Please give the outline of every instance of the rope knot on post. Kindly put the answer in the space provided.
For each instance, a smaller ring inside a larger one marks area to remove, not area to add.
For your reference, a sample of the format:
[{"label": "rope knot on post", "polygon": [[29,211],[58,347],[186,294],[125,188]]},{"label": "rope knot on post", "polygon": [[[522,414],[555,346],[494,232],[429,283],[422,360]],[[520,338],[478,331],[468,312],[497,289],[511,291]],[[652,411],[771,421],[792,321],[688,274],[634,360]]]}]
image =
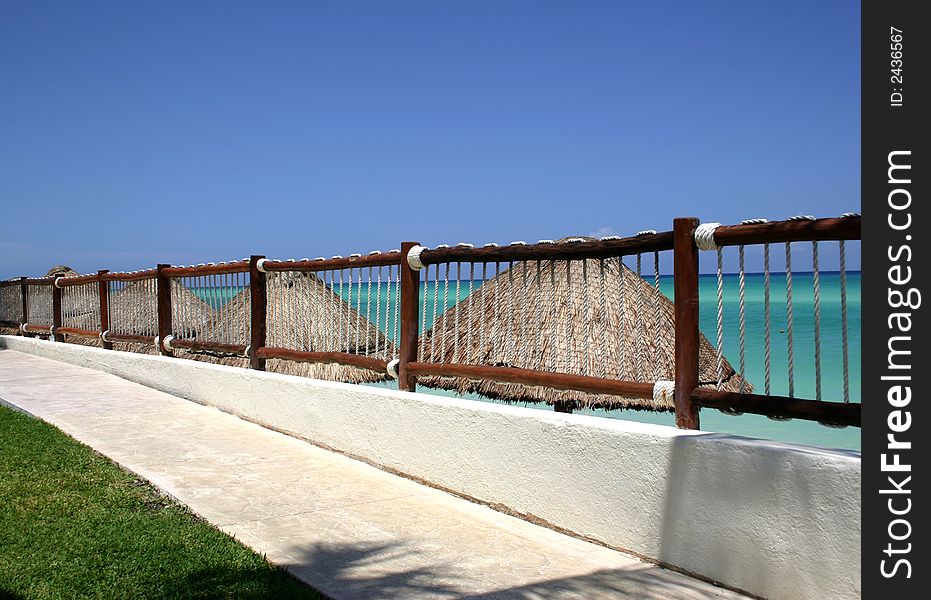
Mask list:
[{"label": "rope knot on post", "polygon": [[426,247],[418,245],[410,249],[407,256],[407,262],[411,269],[418,271],[423,269],[425,265],[421,262],[420,258],[423,251],[427,249]]},{"label": "rope knot on post", "polygon": [[399,379],[398,367],[400,363],[400,359],[394,359],[387,364],[386,370],[389,376],[396,380]]},{"label": "rope knot on post", "polygon": [[674,402],[674,395],[675,381],[661,380],[654,383],[653,390],[653,399],[655,403],[660,404],[670,402]]},{"label": "rope knot on post", "polygon": [[721,226],[721,223],[715,222],[703,223],[698,225],[695,230],[694,235],[695,242],[698,248],[703,251],[709,251],[716,250],[717,246],[714,239],[714,233],[717,228]]},{"label": "rope knot on post", "polygon": [[268,272],[265,267],[266,262],[267,263],[268,259],[264,258],[260,258],[256,263],[256,269],[261,272],[263,273],[267,273]]},{"label": "rope knot on post", "polygon": [[165,349],[169,351],[173,351],[174,349],[171,345],[171,341],[175,339],[173,335],[167,335],[162,342],[163,345]]}]

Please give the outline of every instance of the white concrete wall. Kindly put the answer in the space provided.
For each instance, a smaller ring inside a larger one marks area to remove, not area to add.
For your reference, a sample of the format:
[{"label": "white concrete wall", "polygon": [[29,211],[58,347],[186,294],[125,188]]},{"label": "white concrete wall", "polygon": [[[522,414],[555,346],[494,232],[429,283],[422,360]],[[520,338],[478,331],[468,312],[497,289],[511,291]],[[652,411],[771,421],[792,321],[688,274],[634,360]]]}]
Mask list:
[{"label": "white concrete wall", "polygon": [[0,346],[99,370],[227,411],[481,500],[545,520],[553,525],[770,599],[859,598],[860,573],[860,458],[858,453],[817,449],[716,434],[680,431],[674,428],[313,380],[183,360],[110,351],[18,337],[0,336]]}]

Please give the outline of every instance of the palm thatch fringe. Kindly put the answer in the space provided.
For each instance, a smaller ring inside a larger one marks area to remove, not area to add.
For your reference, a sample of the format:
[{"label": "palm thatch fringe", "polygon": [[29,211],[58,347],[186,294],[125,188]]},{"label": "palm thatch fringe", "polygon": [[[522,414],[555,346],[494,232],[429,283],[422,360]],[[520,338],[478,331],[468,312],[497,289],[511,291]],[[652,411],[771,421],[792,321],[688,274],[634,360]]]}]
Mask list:
[{"label": "palm thatch fringe", "polygon": [[[285,272],[269,274],[267,281],[267,322],[266,345],[305,351],[340,351],[380,358],[387,355],[389,361],[395,354],[394,345],[364,315],[360,314],[313,273]],[[307,363],[273,359],[267,362],[267,370],[280,373],[341,382],[356,383],[385,381],[391,378],[386,374],[339,364]],[[218,310],[215,318],[206,330],[205,339],[213,341],[222,338],[229,330],[238,331],[245,325],[246,338],[243,343],[248,343],[248,324],[250,320],[250,296],[246,288]],[[199,359],[214,363],[245,366],[246,362],[243,358],[202,355]],[[346,343],[336,347],[337,336]]]},{"label": "palm thatch fringe", "polygon": [[[656,288],[616,259],[517,263],[486,282],[466,298],[445,312],[419,342],[432,362],[503,366],[642,382],[674,379],[674,304]],[[631,398],[465,378],[432,376],[417,379],[421,385],[463,393],[472,393],[509,402],[558,403],[574,408],[634,409],[660,411],[674,411],[673,401]],[[706,387],[717,383],[717,353],[709,341],[702,335],[700,341],[700,382]],[[723,390],[738,391],[741,379],[727,361],[723,360]]]}]

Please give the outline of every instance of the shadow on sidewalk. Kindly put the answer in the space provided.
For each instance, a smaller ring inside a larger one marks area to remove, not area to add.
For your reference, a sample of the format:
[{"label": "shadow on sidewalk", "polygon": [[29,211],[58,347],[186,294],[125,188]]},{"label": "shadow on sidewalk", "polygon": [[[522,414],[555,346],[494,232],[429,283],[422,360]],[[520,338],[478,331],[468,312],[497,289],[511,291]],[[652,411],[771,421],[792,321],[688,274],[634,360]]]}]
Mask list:
[{"label": "shadow on sidewalk", "polygon": [[[638,563],[628,568],[595,571],[589,574],[543,581],[512,587],[499,587],[495,582],[481,579],[482,567],[479,557],[465,556],[455,563],[434,563],[430,552],[390,543],[334,544],[317,545],[291,552],[291,562],[285,566],[289,572],[336,599],[369,600],[387,600],[413,598],[449,598],[479,600],[541,600],[603,598],[650,598],[674,600],[692,600],[719,596],[723,590],[648,563]],[[233,571],[196,573],[178,584],[177,596],[197,596],[213,588],[225,579],[240,577],[241,573]],[[464,582],[478,580],[493,592],[468,593]]]}]

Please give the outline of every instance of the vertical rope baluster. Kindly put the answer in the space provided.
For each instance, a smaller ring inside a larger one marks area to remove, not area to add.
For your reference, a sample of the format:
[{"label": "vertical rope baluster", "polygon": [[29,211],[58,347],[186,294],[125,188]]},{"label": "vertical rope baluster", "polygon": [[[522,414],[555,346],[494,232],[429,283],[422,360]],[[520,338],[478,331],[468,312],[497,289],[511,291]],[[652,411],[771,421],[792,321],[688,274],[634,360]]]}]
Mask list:
[{"label": "vertical rope baluster", "polygon": [[820,280],[818,254],[818,241],[812,241],[813,281],[814,319],[815,368],[816,400],[822,400],[821,362],[820,317]]},{"label": "vertical rope baluster", "polygon": [[538,361],[542,362],[542,339],[543,321],[542,308],[543,302],[542,279],[541,260],[536,260],[536,286],[537,294],[535,316],[536,337],[535,336],[533,357],[534,361]]},{"label": "vertical rope baluster", "polygon": [[448,338],[447,312],[449,305],[449,275],[450,267],[449,263],[445,263],[444,276],[444,308],[443,312],[444,322],[442,341],[443,361],[444,363],[449,362],[446,357],[448,350],[447,340]]},{"label": "vertical rope baluster", "polygon": [[847,308],[846,264],[845,251],[845,241],[840,239],[839,244],[840,276],[841,311],[842,325],[842,349],[843,371],[843,383],[844,403],[849,403],[849,378]]},{"label": "vertical rope baluster", "polygon": [[[654,325],[653,329],[654,339],[654,356],[651,358],[654,365],[654,371],[653,375],[656,382],[664,378],[665,374],[661,364],[661,358],[664,358],[659,351],[660,345],[661,310],[659,302],[653,302],[654,316]],[[659,252],[654,252],[654,288],[658,295],[660,291],[660,277]]]},{"label": "vertical rope baluster", "polygon": [[418,344],[419,362],[427,362],[427,350],[424,336],[426,335],[428,329],[427,324],[427,314],[429,294],[429,265],[421,271],[423,279],[420,289],[421,297],[420,301],[422,306],[421,325],[419,329],[420,333],[420,343]]},{"label": "vertical rope baluster", "polygon": [[[375,320],[376,330],[380,332],[381,320],[380,322],[381,305],[381,301],[383,281],[382,277],[383,271],[383,266],[378,266],[377,269],[376,294],[375,315]],[[385,342],[385,358],[387,361],[387,329],[384,334]],[[377,341],[376,343],[376,351],[375,355],[377,356],[378,352]]]},{"label": "vertical rope baluster", "polygon": [[746,332],[745,303],[745,245],[740,245],[738,249],[739,263],[739,345],[740,377],[739,392],[744,394],[745,388],[745,354]]},{"label": "vertical rope baluster", "polygon": [[397,356],[399,352],[399,348],[400,340],[399,336],[400,306],[400,265],[396,265],[394,268],[395,272],[395,302],[394,325],[394,334],[395,352],[393,358]]},{"label": "vertical rope baluster", "polygon": [[499,310],[500,302],[500,263],[496,261],[495,266],[494,288],[493,319],[494,327],[492,331],[492,335],[494,348],[491,362],[496,363],[501,362],[504,355],[501,339],[503,326],[500,320]]},{"label": "vertical rope baluster", "polygon": [[[593,322],[589,287],[588,260],[582,260],[582,278],[584,287],[583,292],[583,303],[586,317],[586,322],[590,328]],[[583,362],[582,375],[593,374],[594,370],[590,368],[592,360],[591,344],[592,338],[592,333],[590,329],[585,333],[585,356]]]},{"label": "vertical rope baluster", "polygon": [[373,267],[369,266],[368,269],[366,300],[366,311],[365,315],[366,319],[365,327],[366,331],[365,342],[365,355],[373,354],[371,351],[371,319],[372,289]]},{"label": "vertical rope baluster", "polygon": [[477,364],[474,355],[473,331],[474,329],[474,303],[472,295],[474,290],[475,262],[470,262],[469,286],[467,299],[468,303],[467,324],[467,348],[468,354],[466,359],[469,364]]},{"label": "vertical rope baluster", "polygon": [[350,353],[352,352],[352,328],[351,324],[352,318],[352,290],[353,280],[351,267],[345,271],[347,271],[347,285],[346,289],[347,295],[344,299],[345,305],[345,333],[346,337],[344,346],[345,352]]},{"label": "vertical rope baluster", "polygon": [[459,352],[460,346],[459,326],[461,309],[460,301],[461,295],[461,262],[456,262],[456,275],[455,300],[453,309],[454,315],[454,344],[453,363],[460,364]]},{"label": "vertical rope baluster", "polygon": [[356,344],[355,353],[359,354],[362,346],[363,324],[362,320],[361,303],[362,281],[362,270],[361,266],[358,270],[357,286],[356,293],[356,330],[357,328],[355,339]]},{"label": "vertical rope baluster", "polygon": [[[489,324],[486,322],[487,310],[487,300],[488,294],[487,289],[481,289],[481,323],[479,331],[480,340],[479,345],[480,352],[486,353],[486,330]],[[485,284],[487,280],[487,262],[482,262],[482,282],[480,288],[485,288]],[[485,362],[481,353],[477,358],[476,364],[481,364]],[[491,326],[497,326],[493,322]]]},{"label": "vertical rope baluster", "polygon": [[603,258],[599,260],[600,284],[601,324],[599,331],[599,361],[601,365],[600,377],[608,378],[607,359],[607,352],[605,335],[608,322],[608,315],[605,265],[605,261]]},{"label": "vertical rope baluster", "polygon": [[513,274],[514,266],[514,262],[509,262],[507,270],[508,276],[508,306],[507,310],[508,314],[507,345],[507,357],[508,363],[512,366],[517,362],[516,349],[515,316],[514,291],[514,279]]},{"label": "vertical rope baluster", "polygon": [[439,291],[439,264],[437,263],[434,267],[433,298],[433,306],[430,341],[430,361],[435,363],[435,354],[434,350],[437,334],[435,326],[437,322],[438,313]]},{"label": "vertical rope baluster", "polygon": [[620,305],[619,309],[621,324],[621,331],[619,337],[619,348],[618,371],[617,378],[622,379],[626,376],[630,378],[630,373],[626,371],[626,347],[625,343],[627,327],[626,306],[625,281],[625,266],[623,261],[623,257],[618,257],[619,295],[619,299]]},{"label": "vertical rope baluster", "polygon": [[716,366],[717,382],[716,389],[721,391],[723,382],[723,255],[721,247],[716,247],[717,263],[717,343]]},{"label": "vertical rope baluster", "polygon": [[566,260],[567,304],[566,333],[566,346],[563,355],[563,373],[571,373],[569,359],[572,352],[573,330],[573,302],[571,280],[571,260]]},{"label": "vertical rope baluster", "polygon": [[555,260],[549,260],[551,303],[551,311],[550,320],[551,324],[550,341],[551,359],[550,363],[551,367],[551,371],[558,371],[557,360],[558,355],[557,342],[558,333],[557,322],[557,307],[558,301],[556,281],[556,272],[557,264]]},{"label": "vertical rope baluster", "polygon": [[791,246],[790,242],[785,242],[787,301],[787,332],[788,354],[788,377],[789,397],[794,397],[794,351],[793,328],[792,278],[791,257]]},{"label": "vertical rope baluster", "polygon": [[770,296],[770,246],[768,243],[763,245],[764,267],[764,328],[764,360],[765,382],[765,391],[766,395],[770,395],[771,391],[771,319]]},{"label": "vertical rope baluster", "polygon": [[637,354],[636,363],[636,373],[637,381],[643,381],[642,366],[644,360],[643,353],[643,343],[644,339],[643,322],[644,301],[643,294],[643,287],[641,263],[642,263],[642,256],[639,252],[636,257],[637,293],[637,307],[636,322],[637,328],[636,341],[636,350]]},{"label": "vertical rope baluster", "polygon": [[528,366],[527,357],[527,353],[529,342],[526,335],[527,321],[526,315],[528,287],[527,282],[527,261],[521,261],[521,271],[522,287],[521,292],[523,296],[520,304],[519,333],[519,366],[526,368]]}]

